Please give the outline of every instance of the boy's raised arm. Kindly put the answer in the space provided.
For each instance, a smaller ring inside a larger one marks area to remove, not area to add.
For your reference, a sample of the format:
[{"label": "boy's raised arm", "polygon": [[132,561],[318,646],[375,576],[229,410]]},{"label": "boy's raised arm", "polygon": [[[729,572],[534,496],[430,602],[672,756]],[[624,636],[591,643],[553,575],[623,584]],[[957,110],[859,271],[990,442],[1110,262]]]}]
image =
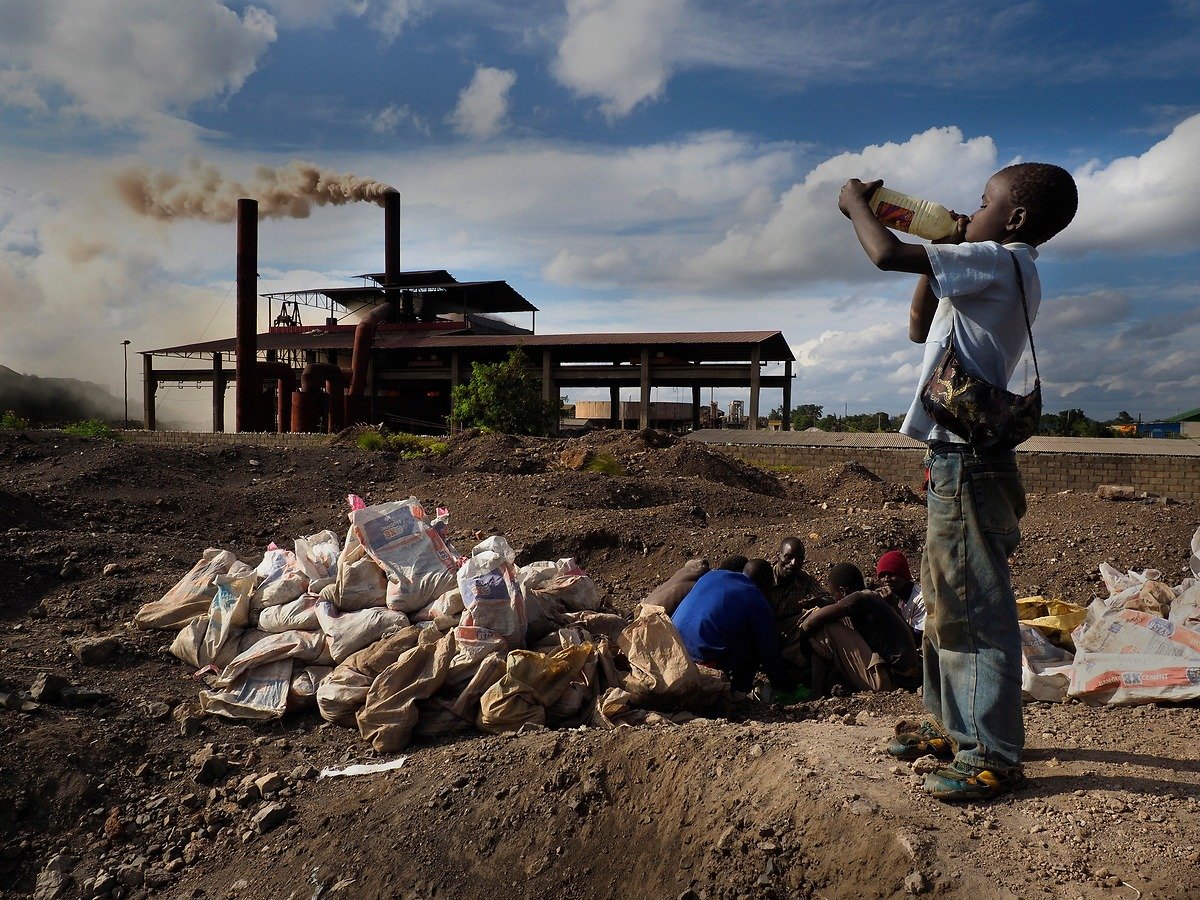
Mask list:
[{"label": "boy's raised arm", "polygon": [[882,184],[882,179],[865,183],[856,178],[848,181],[841,189],[839,197],[839,208],[851,220],[860,243],[871,261],[881,270],[907,272],[920,275],[932,275],[932,270],[928,255],[922,245],[902,242],[876,218],[869,207],[869,199]]}]

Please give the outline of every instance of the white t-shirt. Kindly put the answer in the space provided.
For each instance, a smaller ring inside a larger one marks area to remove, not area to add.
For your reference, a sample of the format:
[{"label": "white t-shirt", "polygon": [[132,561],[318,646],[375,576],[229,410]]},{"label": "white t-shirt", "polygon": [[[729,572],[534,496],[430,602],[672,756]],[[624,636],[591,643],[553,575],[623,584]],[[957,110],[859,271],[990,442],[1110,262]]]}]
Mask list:
[{"label": "white t-shirt", "polygon": [[929,285],[939,301],[924,347],[924,355],[916,393],[900,432],[921,441],[964,442],[960,437],[934,423],[921,404],[920,393],[954,332],[958,353],[966,370],[996,386],[1006,387],[1029,341],[1011,250],[1020,262],[1031,323],[1036,319],[1041,299],[1040,281],[1034,261],[1038,256],[1034,247],[1020,242],[1004,245],[989,241],[957,244],[934,244],[926,246],[933,273]]},{"label": "white t-shirt", "polygon": [[902,599],[899,604],[899,611],[912,630],[924,632],[927,615],[920,584],[914,584],[907,599]]}]

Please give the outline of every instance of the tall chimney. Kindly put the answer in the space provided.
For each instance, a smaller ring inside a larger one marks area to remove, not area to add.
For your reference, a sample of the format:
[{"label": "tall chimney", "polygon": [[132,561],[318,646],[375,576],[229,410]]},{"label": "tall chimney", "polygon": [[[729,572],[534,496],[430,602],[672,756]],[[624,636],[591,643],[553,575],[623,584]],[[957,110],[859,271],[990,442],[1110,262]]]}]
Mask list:
[{"label": "tall chimney", "polygon": [[391,286],[399,284],[401,267],[400,257],[401,247],[401,196],[398,190],[390,189],[384,193],[385,237],[385,285]]},{"label": "tall chimney", "polygon": [[258,201],[241,197],[237,202],[236,309],[235,366],[235,432],[257,431],[258,427],[258,404],[260,390],[257,375],[257,299]]}]

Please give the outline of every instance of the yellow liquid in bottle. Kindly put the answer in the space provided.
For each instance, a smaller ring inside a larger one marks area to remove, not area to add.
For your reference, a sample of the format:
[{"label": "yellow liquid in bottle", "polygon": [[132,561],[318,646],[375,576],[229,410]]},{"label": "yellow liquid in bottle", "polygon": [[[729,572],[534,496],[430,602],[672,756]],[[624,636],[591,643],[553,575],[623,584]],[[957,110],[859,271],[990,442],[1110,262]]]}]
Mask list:
[{"label": "yellow liquid in bottle", "polygon": [[930,240],[945,238],[954,232],[956,223],[949,210],[940,205],[881,187],[871,197],[868,204],[875,216],[887,227]]}]

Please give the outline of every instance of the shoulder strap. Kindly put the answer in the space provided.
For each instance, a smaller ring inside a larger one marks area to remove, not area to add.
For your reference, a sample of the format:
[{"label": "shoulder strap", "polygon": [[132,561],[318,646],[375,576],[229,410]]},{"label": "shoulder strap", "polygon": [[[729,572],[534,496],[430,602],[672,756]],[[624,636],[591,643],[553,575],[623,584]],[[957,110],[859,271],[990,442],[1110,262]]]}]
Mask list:
[{"label": "shoulder strap", "polygon": [[1038,367],[1027,303],[1027,298],[1022,273],[1019,262],[1014,252],[1009,250],[1013,262],[1022,303],[1023,311],[1030,343],[1030,348],[1035,370],[1035,379],[1040,385],[1040,374]]}]

